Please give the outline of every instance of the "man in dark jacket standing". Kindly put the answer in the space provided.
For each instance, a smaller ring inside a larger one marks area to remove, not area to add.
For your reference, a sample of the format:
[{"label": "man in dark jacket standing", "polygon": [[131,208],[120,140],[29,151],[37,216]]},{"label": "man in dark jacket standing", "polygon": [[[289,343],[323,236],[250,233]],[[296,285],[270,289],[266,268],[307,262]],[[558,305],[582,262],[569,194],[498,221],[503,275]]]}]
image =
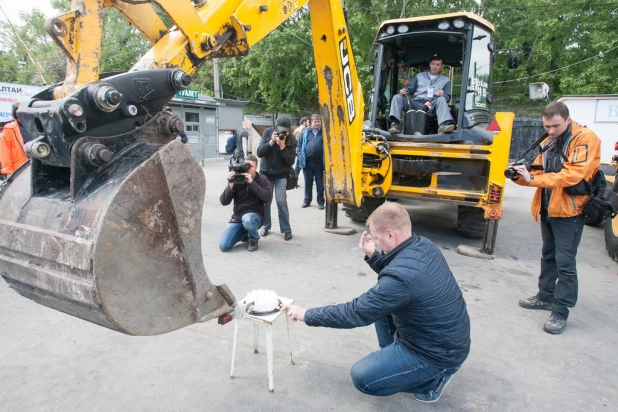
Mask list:
[{"label": "man in dark jacket standing", "polygon": [[316,184],[318,209],[322,210],[325,206],[323,174],[324,170],[324,147],[323,134],[320,115],[314,113],[311,117],[311,127],[305,128],[301,135],[297,149],[298,163],[303,170],[303,174],[305,182],[305,195],[303,203],[301,207],[305,208],[310,206],[312,200],[313,180],[315,179]]},{"label": "man in dark jacket standing", "polygon": [[[276,124],[274,128],[269,128],[265,130],[256,153],[261,159],[260,173],[267,177],[271,185],[276,200],[278,212],[280,230],[284,235],[286,241],[292,239],[292,232],[290,223],[286,189],[287,183],[288,168],[294,164],[296,156],[297,140],[291,133],[291,124],[289,118],[285,116],[281,116],[276,120]],[[265,219],[264,224],[260,232],[261,236],[267,236],[272,226],[271,217],[271,201],[265,207]]]},{"label": "man in dark jacket standing", "polygon": [[272,195],[270,184],[267,178],[257,173],[257,158],[253,156],[247,156],[244,160],[249,169],[243,174],[245,182],[235,182],[235,171],[231,171],[228,175],[228,184],[219,198],[222,205],[228,205],[234,200],[233,214],[231,219],[221,236],[219,246],[222,251],[229,251],[237,243],[248,236],[248,250],[252,252],[257,250],[259,237],[258,231],[264,219],[264,205],[271,201]]},{"label": "man in dark jacket standing", "polygon": [[[455,279],[439,249],[430,241],[413,233],[408,213],[402,206],[394,203],[386,203],[374,211],[367,222],[371,235],[366,232],[362,234],[359,246],[366,255],[365,259],[378,276],[378,282],[374,287],[351,302],[306,310],[294,305],[283,306],[292,320],[304,321],[308,326],[320,326],[336,328],[354,328],[375,323],[380,350],[369,355],[354,364],[350,372],[355,387],[363,393],[378,396],[386,396],[401,392],[411,393],[416,400],[423,402],[434,402],[439,399],[446,385],[468,356],[470,348],[470,324],[465,302]],[[383,252],[375,251],[377,245]]]}]

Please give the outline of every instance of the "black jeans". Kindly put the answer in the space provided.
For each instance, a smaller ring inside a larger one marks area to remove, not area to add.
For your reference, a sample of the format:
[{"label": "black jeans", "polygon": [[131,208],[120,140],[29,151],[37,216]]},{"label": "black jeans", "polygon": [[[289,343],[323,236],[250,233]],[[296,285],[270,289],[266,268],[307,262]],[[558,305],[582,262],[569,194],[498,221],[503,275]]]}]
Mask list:
[{"label": "black jeans", "polygon": [[551,218],[544,209],[541,214],[541,230],[543,242],[541,264],[541,271],[539,279],[539,289],[538,298],[543,301],[553,303],[552,312],[568,319],[569,308],[575,306],[578,293],[578,284],[576,264],[577,249],[580,242],[584,225],[584,215],[566,218]]},{"label": "black jeans", "polygon": [[318,205],[325,205],[323,175],[324,167],[322,162],[317,162],[307,161],[305,166],[303,169],[303,173],[305,184],[305,192],[304,203],[309,204],[312,202],[313,182],[315,179],[317,194],[317,201]]}]

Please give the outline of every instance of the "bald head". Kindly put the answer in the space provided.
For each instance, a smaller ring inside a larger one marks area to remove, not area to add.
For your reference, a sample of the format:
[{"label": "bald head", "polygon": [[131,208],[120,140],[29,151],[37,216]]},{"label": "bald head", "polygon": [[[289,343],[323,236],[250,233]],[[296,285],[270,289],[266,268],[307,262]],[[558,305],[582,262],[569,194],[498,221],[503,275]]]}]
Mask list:
[{"label": "bald head", "polygon": [[388,253],[412,236],[412,226],[409,215],[404,207],[397,203],[387,202],[376,209],[369,217],[367,221],[367,225],[374,240],[385,253]]}]

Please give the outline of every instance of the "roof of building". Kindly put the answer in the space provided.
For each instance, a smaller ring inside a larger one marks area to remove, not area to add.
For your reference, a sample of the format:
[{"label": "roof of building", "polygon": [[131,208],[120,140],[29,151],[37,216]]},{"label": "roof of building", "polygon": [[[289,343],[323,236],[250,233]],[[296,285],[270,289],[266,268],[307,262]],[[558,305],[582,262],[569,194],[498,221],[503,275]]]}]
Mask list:
[{"label": "roof of building", "polygon": [[557,101],[570,100],[576,100],[599,99],[618,99],[618,94],[599,94],[597,95],[564,95],[560,97]]}]

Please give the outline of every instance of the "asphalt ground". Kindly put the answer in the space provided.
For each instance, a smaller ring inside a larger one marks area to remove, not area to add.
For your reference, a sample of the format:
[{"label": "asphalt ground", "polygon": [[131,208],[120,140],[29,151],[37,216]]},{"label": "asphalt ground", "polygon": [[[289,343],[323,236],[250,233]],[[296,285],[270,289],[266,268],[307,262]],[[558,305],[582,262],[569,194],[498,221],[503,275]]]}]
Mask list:
[{"label": "asphalt ground", "polygon": [[[553,336],[541,329],[550,312],[523,310],[516,301],[536,294],[541,244],[540,229],[528,212],[533,189],[507,185],[504,216],[499,227],[495,260],[479,260],[459,255],[454,251],[459,243],[479,247],[481,241],[462,238],[455,233],[456,206],[418,202],[402,202],[410,212],[415,233],[427,237],[440,247],[459,283],[467,303],[472,325],[472,348],[469,357],[436,404],[421,404],[405,393],[379,399],[359,393],[352,385],[348,371],[355,361],[379,348],[373,327],[342,330],[309,327],[298,323],[290,323],[294,365],[291,361],[284,317],[274,323],[274,393],[268,391],[265,340],[260,330],[259,353],[254,354],[252,323],[240,322],[234,380],[229,377],[233,335],[233,324],[222,326],[213,321],[154,337],[130,337],[31,302],[0,282],[0,411],[443,411],[617,411],[616,374],[618,367],[618,265],[606,255],[602,227],[585,227],[578,257],[579,300],[562,335]],[[356,227],[357,235],[345,236],[324,233],[324,214],[313,201],[312,207],[301,209],[302,189],[287,192],[294,238],[286,243],[278,230],[275,205],[273,232],[259,242],[259,250],[249,254],[244,243],[227,253],[218,251],[218,238],[231,214],[231,206],[222,207],[217,200],[225,185],[226,161],[222,159],[206,162],[207,190],[202,229],[204,261],[209,277],[216,284],[226,283],[239,299],[252,289],[269,288],[307,308],[349,301],[374,285],[376,276],[363,261],[357,242],[364,226],[350,222],[340,210],[339,225]]]}]

